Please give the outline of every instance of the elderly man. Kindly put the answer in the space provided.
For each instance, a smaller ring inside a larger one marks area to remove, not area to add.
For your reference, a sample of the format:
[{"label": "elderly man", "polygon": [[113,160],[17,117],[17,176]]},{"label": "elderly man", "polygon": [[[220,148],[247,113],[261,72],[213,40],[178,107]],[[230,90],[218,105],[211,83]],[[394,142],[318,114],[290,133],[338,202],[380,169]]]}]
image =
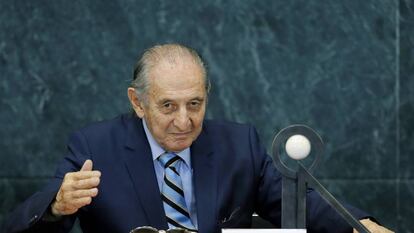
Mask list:
[{"label": "elderly man", "polygon": [[[79,218],[84,233],[98,232],[125,233],[138,226],[152,226],[159,229],[184,228],[203,233],[220,232],[221,228],[247,228],[251,226],[253,211],[280,228],[281,218],[281,178],[259,141],[255,129],[247,125],[217,121],[204,120],[209,83],[203,62],[194,50],[178,44],[167,44],[150,48],[143,54],[134,71],[134,79],[127,93],[135,113],[122,115],[114,119],[97,123],[76,132],[70,137],[67,155],[60,165],[54,178],[44,190],[35,194],[15,211],[6,225],[6,232],[68,232],[72,226],[75,218]],[[316,193],[308,191],[308,232],[352,232],[352,228],[337,215]],[[383,232],[388,231],[368,219],[366,214],[352,207],[347,208],[368,227]]]}]

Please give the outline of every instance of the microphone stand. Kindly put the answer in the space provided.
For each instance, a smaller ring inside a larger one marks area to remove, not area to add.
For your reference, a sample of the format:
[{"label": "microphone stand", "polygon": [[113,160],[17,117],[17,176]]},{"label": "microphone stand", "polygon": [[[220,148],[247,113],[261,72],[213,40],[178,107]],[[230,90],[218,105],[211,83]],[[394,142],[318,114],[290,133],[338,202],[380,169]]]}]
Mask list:
[{"label": "microphone stand", "polygon": [[[275,165],[282,175],[282,228],[293,228],[306,229],[306,193],[309,186],[315,189],[330,206],[344,219],[354,228],[361,233],[370,233],[357,219],[355,219],[349,211],[340,204],[333,196],[310,172],[314,170],[323,153],[323,142],[320,136],[310,128],[304,125],[292,125],[279,132],[274,139],[272,147],[273,147],[273,159]],[[308,170],[299,160],[293,159],[296,163],[298,169],[294,170],[290,168],[282,161],[280,152],[287,139],[294,135],[299,135],[303,136],[310,141],[314,151],[316,151],[316,157]]]}]

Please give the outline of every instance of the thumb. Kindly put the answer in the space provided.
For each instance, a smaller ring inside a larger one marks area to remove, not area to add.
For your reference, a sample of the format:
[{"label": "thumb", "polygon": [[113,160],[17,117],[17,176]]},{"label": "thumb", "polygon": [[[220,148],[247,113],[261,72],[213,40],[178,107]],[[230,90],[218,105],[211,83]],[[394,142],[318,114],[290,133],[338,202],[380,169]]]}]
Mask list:
[{"label": "thumb", "polygon": [[89,160],[89,159],[85,161],[80,171],[92,171],[93,164],[92,160]]}]

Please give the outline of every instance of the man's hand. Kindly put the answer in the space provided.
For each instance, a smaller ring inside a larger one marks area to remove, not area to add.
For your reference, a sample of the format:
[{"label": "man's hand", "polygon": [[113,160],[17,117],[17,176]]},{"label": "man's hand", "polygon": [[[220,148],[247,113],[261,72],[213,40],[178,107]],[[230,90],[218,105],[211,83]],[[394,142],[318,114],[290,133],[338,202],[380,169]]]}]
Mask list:
[{"label": "man's hand", "polygon": [[65,174],[65,176],[61,186],[51,207],[52,214],[56,216],[69,215],[75,213],[80,208],[91,203],[93,197],[95,197],[98,193],[98,186],[100,182],[100,178],[101,174],[100,171],[92,171],[93,164],[91,160],[86,160],[83,165],[80,171],[76,172],[72,172]]},{"label": "man's hand", "polygon": [[[364,219],[359,221],[372,233],[392,233],[394,232],[387,229],[368,219]],[[353,232],[355,233],[359,232],[354,229]]]}]

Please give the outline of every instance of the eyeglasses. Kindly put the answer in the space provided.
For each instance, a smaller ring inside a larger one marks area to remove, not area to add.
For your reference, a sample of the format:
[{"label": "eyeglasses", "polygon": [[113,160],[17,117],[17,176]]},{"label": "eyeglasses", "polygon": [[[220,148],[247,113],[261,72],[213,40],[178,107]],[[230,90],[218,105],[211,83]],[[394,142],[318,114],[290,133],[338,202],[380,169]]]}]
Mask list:
[{"label": "eyeglasses", "polygon": [[185,229],[180,228],[164,230],[159,230],[155,228],[148,226],[141,226],[143,227],[138,227],[130,231],[130,233],[194,233],[198,231],[192,231]]}]

